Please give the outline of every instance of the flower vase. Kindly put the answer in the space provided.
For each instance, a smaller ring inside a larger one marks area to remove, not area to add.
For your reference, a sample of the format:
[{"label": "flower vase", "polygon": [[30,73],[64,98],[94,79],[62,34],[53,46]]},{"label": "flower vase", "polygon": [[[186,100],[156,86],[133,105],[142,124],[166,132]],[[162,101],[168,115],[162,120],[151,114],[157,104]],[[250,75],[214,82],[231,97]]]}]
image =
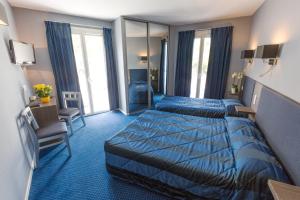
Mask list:
[{"label": "flower vase", "polygon": [[41,103],[46,104],[50,102],[50,96],[46,96],[48,97],[40,97],[40,99]]},{"label": "flower vase", "polygon": [[237,94],[237,92],[238,92],[236,87],[232,87],[231,90],[232,95],[233,94]]}]

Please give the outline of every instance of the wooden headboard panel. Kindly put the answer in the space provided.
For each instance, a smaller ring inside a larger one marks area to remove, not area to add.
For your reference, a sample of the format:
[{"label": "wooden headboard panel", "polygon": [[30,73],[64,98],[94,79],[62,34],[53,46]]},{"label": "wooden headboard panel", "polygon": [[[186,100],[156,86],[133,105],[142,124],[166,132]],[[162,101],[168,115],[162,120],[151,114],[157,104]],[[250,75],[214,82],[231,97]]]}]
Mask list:
[{"label": "wooden headboard panel", "polygon": [[256,122],[258,126],[264,134],[266,139],[273,150],[287,171],[290,177],[296,185],[300,185],[300,105],[286,97],[283,96],[268,88],[264,87],[263,86],[256,116]]}]

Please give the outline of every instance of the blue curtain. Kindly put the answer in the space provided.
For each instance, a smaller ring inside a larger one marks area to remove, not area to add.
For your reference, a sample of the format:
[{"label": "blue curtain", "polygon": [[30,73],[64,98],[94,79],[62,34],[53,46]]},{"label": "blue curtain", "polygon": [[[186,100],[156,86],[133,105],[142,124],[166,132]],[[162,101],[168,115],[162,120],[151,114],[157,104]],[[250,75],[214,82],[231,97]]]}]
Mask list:
[{"label": "blue curtain", "polygon": [[160,83],[159,91],[162,95],[164,92],[164,79],[165,73],[164,75],[166,65],[165,61],[166,47],[166,39],[162,39],[164,40],[161,40],[161,50],[160,67],[160,76],[159,83]]},{"label": "blue curtain", "polygon": [[47,21],[45,22],[46,28],[46,33],[49,53],[56,84],[57,94],[60,104],[61,108],[63,104],[62,99],[62,91],[73,91],[80,92],[79,84],[73,47],[71,33],[71,29],[70,24],[64,23],[60,23]]},{"label": "blue curtain", "polygon": [[116,71],[116,67],[114,57],[112,41],[112,30],[110,29],[104,28],[103,31],[104,36],[104,40],[106,56],[107,71],[108,89],[109,95],[110,109],[113,110],[118,108],[119,107],[118,88],[117,75]]},{"label": "blue curtain", "polygon": [[209,98],[218,99],[224,98],[230,63],[231,56],[232,40],[233,27],[223,27],[221,28],[215,28],[211,30],[211,43],[209,60],[207,76],[205,92],[205,98]]},{"label": "blue curtain", "polygon": [[193,46],[195,35],[195,31],[193,30],[191,31],[179,32],[178,46],[177,59],[176,71],[175,82],[175,95],[178,96],[189,96],[190,94],[191,74],[192,66]]}]

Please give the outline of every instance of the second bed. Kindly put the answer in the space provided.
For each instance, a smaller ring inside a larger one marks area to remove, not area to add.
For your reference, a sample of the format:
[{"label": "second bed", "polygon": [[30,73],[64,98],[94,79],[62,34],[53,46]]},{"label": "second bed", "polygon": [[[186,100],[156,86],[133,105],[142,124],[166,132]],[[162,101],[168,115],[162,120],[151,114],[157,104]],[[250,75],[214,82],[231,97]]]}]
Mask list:
[{"label": "second bed", "polygon": [[267,185],[267,180],[271,179],[286,182],[290,182],[282,167],[266,143],[260,132],[250,120],[243,118],[230,117],[222,118],[209,118],[199,117],[156,111],[146,111],[127,127],[105,142],[106,165],[109,172],[117,177],[179,199],[272,199],[271,195]]}]

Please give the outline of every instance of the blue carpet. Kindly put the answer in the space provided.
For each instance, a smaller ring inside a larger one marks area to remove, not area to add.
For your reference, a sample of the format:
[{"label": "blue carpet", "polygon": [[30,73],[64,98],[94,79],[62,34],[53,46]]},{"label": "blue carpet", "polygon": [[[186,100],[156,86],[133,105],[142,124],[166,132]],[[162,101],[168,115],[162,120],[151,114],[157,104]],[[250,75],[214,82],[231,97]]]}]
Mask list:
[{"label": "blue carpet", "polygon": [[66,200],[70,199],[75,200],[96,200],[104,199],[108,200],[127,199],[162,200],[167,198],[156,193],[147,190],[143,188],[111,177],[107,172],[105,166],[104,141],[120,130],[126,127],[137,116],[125,116],[118,112],[111,112],[92,116],[86,118],[87,126],[82,128],[80,119],[75,123],[76,131],[70,140],[73,157],[68,158],[68,153],[64,144],[45,152],[42,152],[39,168],[34,171],[29,200]]}]

